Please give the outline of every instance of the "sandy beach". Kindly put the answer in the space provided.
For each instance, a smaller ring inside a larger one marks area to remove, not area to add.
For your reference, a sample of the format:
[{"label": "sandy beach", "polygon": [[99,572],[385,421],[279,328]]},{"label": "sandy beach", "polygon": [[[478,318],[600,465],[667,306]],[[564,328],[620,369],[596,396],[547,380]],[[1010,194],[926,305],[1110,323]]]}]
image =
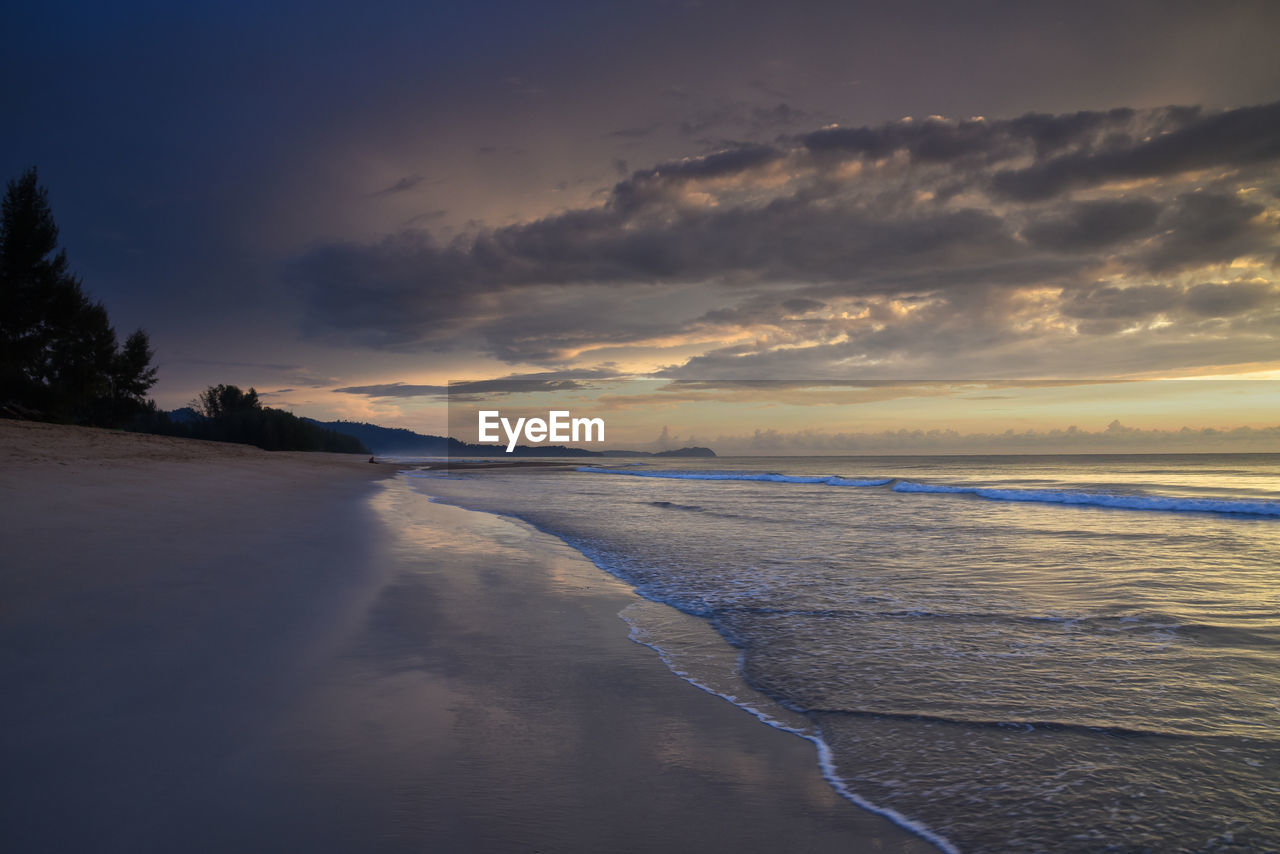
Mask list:
[{"label": "sandy beach", "polygon": [[565,545],[519,522],[427,502],[387,467],[357,456],[266,453],[253,448],[0,420],[0,686],[6,700],[0,708],[0,848],[6,851],[668,851],[925,852],[932,846],[839,798],[819,774],[813,747],[674,677],[651,650],[631,642],[618,613],[638,598]]}]

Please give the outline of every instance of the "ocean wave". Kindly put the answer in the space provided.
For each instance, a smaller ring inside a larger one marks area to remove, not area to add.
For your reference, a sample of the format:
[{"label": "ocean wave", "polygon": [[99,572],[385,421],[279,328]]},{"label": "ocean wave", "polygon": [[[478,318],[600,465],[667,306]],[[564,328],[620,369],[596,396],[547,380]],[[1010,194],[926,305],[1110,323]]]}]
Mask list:
[{"label": "ocean wave", "polygon": [[[911,818],[896,809],[869,799],[858,793],[838,772],[835,755],[831,747],[803,715],[757,691],[745,681],[741,682],[740,690],[729,691],[714,684],[718,681],[690,671],[679,661],[675,650],[661,643],[627,608],[618,615],[630,626],[629,638],[634,642],[652,648],[671,672],[691,685],[729,702],[752,715],[764,724],[807,740],[816,747],[821,774],[839,795],[859,807],[882,816],[928,841],[946,854],[960,854],[959,849],[948,839],[922,821]],[[742,680],[742,674],[735,669],[735,679]],[[792,715],[801,715],[801,721],[792,720]]]},{"label": "ocean wave", "polygon": [[998,501],[1050,503],[1152,511],[1210,513],[1280,517],[1280,501],[1196,498],[1149,495],[1132,495],[1051,490],[1010,489],[975,486],[964,486],[897,481],[891,490],[900,493],[967,494]]},{"label": "ocean wave", "polygon": [[863,487],[885,486],[893,482],[894,478],[865,479],[847,478],[836,476],[809,476],[787,475],[775,473],[688,471],[627,471],[615,469],[606,469],[590,466],[580,466],[576,471],[597,474],[607,474],[666,479],[711,481],[740,481],[809,484],[836,486]]},{"label": "ocean wave", "polygon": [[1151,613],[1122,615],[1022,615],[993,612],[940,612],[921,609],[909,609],[882,611],[853,608],[799,608],[729,605],[713,608],[709,616],[720,619],[742,615],[785,619],[883,621],[890,620],[948,623],[969,623],[997,626],[1061,626],[1064,630],[1112,634],[1129,634],[1150,633],[1182,638],[1201,645],[1236,648],[1247,650],[1280,646],[1280,629],[1235,626],[1217,623],[1187,622],[1177,616]]},{"label": "ocean wave", "polygon": [[591,466],[580,466],[578,472],[664,479],[703,481],[734,481],[857,487],[889,487],[896,493],[950,494],[969,495],[997,501],[1044,503],[1149,511],[1223,514],[1280,517],[1280,501],[1265,499],[1204,498],[1091,492],[1067,490],[1014,488],[926,483],[890,478],[852,478],[833,475],[789,475],[771,472],[681,471],[656,471],[607,469]]},{"label": "ocean wave", "polygon": [[1157,739],[1233,745],[1269,745],[1277,743],[1275,739],[1246,736],[1232,733],[1213,733],[1173,728],[1142,728],[1100,723],[1096,724],[1049,720],[1026,720],[1013,718],[1001,720],[956,717],[907,711],[901,711],[815,707],[797,709],[803,714],[818,716],[820,724],[823,716],[899,721],[983,730],[1015,730],[1025,732],[1042,731],[1069,732],[1116,739]]}]

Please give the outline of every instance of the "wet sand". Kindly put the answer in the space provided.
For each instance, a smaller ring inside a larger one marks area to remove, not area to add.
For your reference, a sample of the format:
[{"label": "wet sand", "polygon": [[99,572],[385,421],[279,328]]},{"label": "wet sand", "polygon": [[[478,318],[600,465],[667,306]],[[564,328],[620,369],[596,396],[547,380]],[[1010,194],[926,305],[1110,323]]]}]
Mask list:
[{"label": "wet sand", "polygon": [[670,851],[921,852],[935,850],[905,831],[840,799],[819,776],[813,747],[674,677],[651,650],[630,642],[618,613],[637,597],[562,543],[510,520],[429,503],[391,470],[356,456],[267,453],[236,446],[0,421],[0,692],[0,849],[7,851]]}]

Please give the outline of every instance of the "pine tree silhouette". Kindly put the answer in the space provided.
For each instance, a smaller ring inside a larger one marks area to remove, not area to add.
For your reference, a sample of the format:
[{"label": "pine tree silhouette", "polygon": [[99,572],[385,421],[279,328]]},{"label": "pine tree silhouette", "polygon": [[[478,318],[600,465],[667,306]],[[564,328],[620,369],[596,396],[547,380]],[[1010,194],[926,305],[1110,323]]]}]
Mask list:
[{"label": "pine tree silhouette", "polygon": [[143,397],[157,379],[148,338],[142,330],[135,331],[120,349],[105,307],[85,296],[80,279],[70,272],[65,250],[58,246],[58,232],[44,187],[40,187],[34,166],[9,183],[0,210],[0,404],[13,414],[35,415],[49,419],[101,425],[123,424],[149,406]]}]

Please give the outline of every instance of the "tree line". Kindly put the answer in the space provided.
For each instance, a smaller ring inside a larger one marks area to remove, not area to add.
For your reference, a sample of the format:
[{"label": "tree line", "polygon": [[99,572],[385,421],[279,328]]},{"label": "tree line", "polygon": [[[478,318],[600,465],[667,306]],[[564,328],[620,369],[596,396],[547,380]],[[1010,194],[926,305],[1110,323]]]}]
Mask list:
[{"label": "tree line", "polygon": [[85,295],[80,279],[70,272],[66,252],[58,247],[58,233],[44,188],[39,185],[35,167],[8,183],[0,217],[0,405],[8,415],[97,426],[124,426],[152,406],[144,396],[156,381],[153,351],[146,333],[139,328],[120,343],[104,306]]},{"label": "tree line", "polygon": [[262,406],[255,389],[251,388],[246,392],[233,385],[219,384],[208,388],[195,399],[180,419],[163,412],[156,412],[143,419],[140,427],[148,432],[190,438],[249,444],[268,450],[316,451],[369,454],[368,450],[359,439],[326,429],[283,410]]},{"label": "tree line", "polygon": [[257,445],[268,450],[314,450],[369,453],[358,440],[316,426],[285,411],[262,406],[254,389],[244,392],[236,386],[212,385],[193,402],[194,417],[175,421],[145,396],[158,379],[153,350],[146,332],[139,328],[120,342],[103,304],[86,296],[81,280],[70,271],[66,251],[58,245],[59,232],[35,167],[8,183],[0,211],[0,416],[123,429]]}]

